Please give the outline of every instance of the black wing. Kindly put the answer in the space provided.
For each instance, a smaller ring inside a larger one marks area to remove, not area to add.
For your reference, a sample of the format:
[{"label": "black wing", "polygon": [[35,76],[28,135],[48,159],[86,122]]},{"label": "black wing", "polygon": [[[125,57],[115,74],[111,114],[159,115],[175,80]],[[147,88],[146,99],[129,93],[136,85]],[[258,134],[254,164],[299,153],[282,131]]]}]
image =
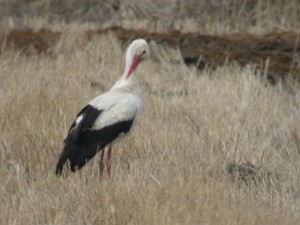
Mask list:
[{"label": "black wing", "polygon": [[78,114],[77,118],[82,115],[83,117],[80,122],[76,125],[76,121],[72,124],[67,137],[65,140],[65,145],[62,153],[57,164],[56,170],[56,174],[60,175],[66,162],[69,161],[70,163],[70,168],[72,172],[81,169],[97,152],[101,150],[107,145],[114,141],[120,135],[123,133],[128,133],[133,125],[134,118],[127,120],[118,122],[114,124],[109,125],[98,130],[92,130],[90,129],[102,111],[98,110],[92,106],[88,105]]},{"label": "black wing", "polygon": [[[102,111],[97,109],[90,105],[88,105],[82,109],[78,114],[75,120],[72,124],[70,128],[67,136],[64,141],[65,145],[66,146],[67,146],[75,142],[84,131],[87,130],[91,129],[94,123]],[[76,123],[76,119],[81,116],[83,117],[79,123],[77,125]]]},{"label": "black wing", "polygon": [[98,144],[100,148],[104,147],[108,144],[112,142],[122,134],[125,134],[129,132],[132,126],[134,119],[133,117],[133,119],[119,122],[111,125],[109,125],[98,130],[87,130],[82,133],[78,139],[77,143],[81,145],[81,146],[85,146],[94,144]]}]

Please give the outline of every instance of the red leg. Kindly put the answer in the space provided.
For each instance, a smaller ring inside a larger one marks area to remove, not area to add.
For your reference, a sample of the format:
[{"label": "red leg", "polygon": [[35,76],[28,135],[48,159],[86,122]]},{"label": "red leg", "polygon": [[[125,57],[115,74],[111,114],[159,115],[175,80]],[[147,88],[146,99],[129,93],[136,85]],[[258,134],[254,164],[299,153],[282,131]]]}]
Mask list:
[{"label": "red leg", "polygon": [[107,172],[109,176],[110,178],[111,176],[111,160],[112,152],[112,148],[110,145],[108,150],[106,162]]},{"label": "red leg", "polygon": [[105,150],[104,148],[101,152],[101,156],[99,164],[100,174],[101,179],[103,177],[104,165],[104,156]]}]

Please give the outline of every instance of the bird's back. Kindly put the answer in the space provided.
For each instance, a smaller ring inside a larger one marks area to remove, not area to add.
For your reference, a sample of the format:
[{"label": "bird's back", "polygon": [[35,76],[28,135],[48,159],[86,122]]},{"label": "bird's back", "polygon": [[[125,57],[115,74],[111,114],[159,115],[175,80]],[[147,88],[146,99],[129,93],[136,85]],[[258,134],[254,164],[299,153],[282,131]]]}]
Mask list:
[{"label": "bird's back", "polygon": [[87,106],[82,109],[73,123],[65,140],[65,145],[57,165],[56,171],[57,175],[61,173],[66,162],[69,161],[71,171],[75,171],[81,169],[89,160],[95,156],[97,152],[103,149],[108,145],[123,137],[130,132],[135,120],[136,116],[141,109],[142,103],[138,95],[130,93],[122,93],[115,91],[111,92],[108,92],[93,99]]}]

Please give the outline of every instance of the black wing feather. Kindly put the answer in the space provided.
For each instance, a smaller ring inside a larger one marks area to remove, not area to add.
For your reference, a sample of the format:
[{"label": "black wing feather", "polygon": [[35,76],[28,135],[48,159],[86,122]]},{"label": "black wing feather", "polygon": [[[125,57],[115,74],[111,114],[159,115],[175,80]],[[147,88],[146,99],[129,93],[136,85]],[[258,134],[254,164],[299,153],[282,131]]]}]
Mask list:
[{"label": "black wing feather", "polygon": [[81,169],[90,159],[94,157],[97,152],[103,149],[107,145],[114,141],[120,134],[129,132],[133,124],[134,118],[125,121],[121,121],[115,124],[109,125],[98,130],[91,130],[92,127],[95,121],[102,112],[91,106],[86,106],[77,116],[83,115],[82,119],[76,127],[76,119],[71,126],[68,135],[65,141],[65,145],[62,153],[57,164],[56,170],[56,174],[60,175],[66,162],[69,161],[70,163],[70,168],[72,172]]},{"label": "black wing feather", "polygon": [[[67,136],[64,141],[65,145],[67,146],[71,144],[77,140],[79,138],[80,134],[86,130],[91,129],[94,123],[102,111],[97,109],[90,105],[88,105],[82,109],[77,116],[75,120],[72,124],[69,130],[69,132]],[[77,126],[76,125],[76,119],[82,115],[83,117]]]}]

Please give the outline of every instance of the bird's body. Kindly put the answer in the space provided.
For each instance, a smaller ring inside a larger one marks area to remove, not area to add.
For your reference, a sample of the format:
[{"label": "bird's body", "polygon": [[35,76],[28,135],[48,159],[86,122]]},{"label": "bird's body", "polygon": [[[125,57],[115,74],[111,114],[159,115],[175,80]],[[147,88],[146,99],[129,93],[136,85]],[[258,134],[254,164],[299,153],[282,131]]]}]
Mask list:
[{"label": "bird's body", "polygon": [[106,163],[108,172],[110,176],[111,145],[116,141],[130,133],[135,123],[137,115],[141,112],[143,107],[140,95],[139,84],[135,74],[135,70],[139,62],[149,57],[150,51],[146,41],[140,39],[132,42],[127,51],[126,56],[126,64],[124,73],[121,77],[109,91],[91,100],[88,105],[83,108],[79,113],[70,128],[67,136],[64,142],[65,144],[56,168],[56,174],[61,174],[65,163],[69,161],[71,171],[75,172],[84,166],[98,151],[102,151],[100,162],[100,172],[102,176],[104,166],[103,159],[105,146],[109,146],[108,154]]}]

